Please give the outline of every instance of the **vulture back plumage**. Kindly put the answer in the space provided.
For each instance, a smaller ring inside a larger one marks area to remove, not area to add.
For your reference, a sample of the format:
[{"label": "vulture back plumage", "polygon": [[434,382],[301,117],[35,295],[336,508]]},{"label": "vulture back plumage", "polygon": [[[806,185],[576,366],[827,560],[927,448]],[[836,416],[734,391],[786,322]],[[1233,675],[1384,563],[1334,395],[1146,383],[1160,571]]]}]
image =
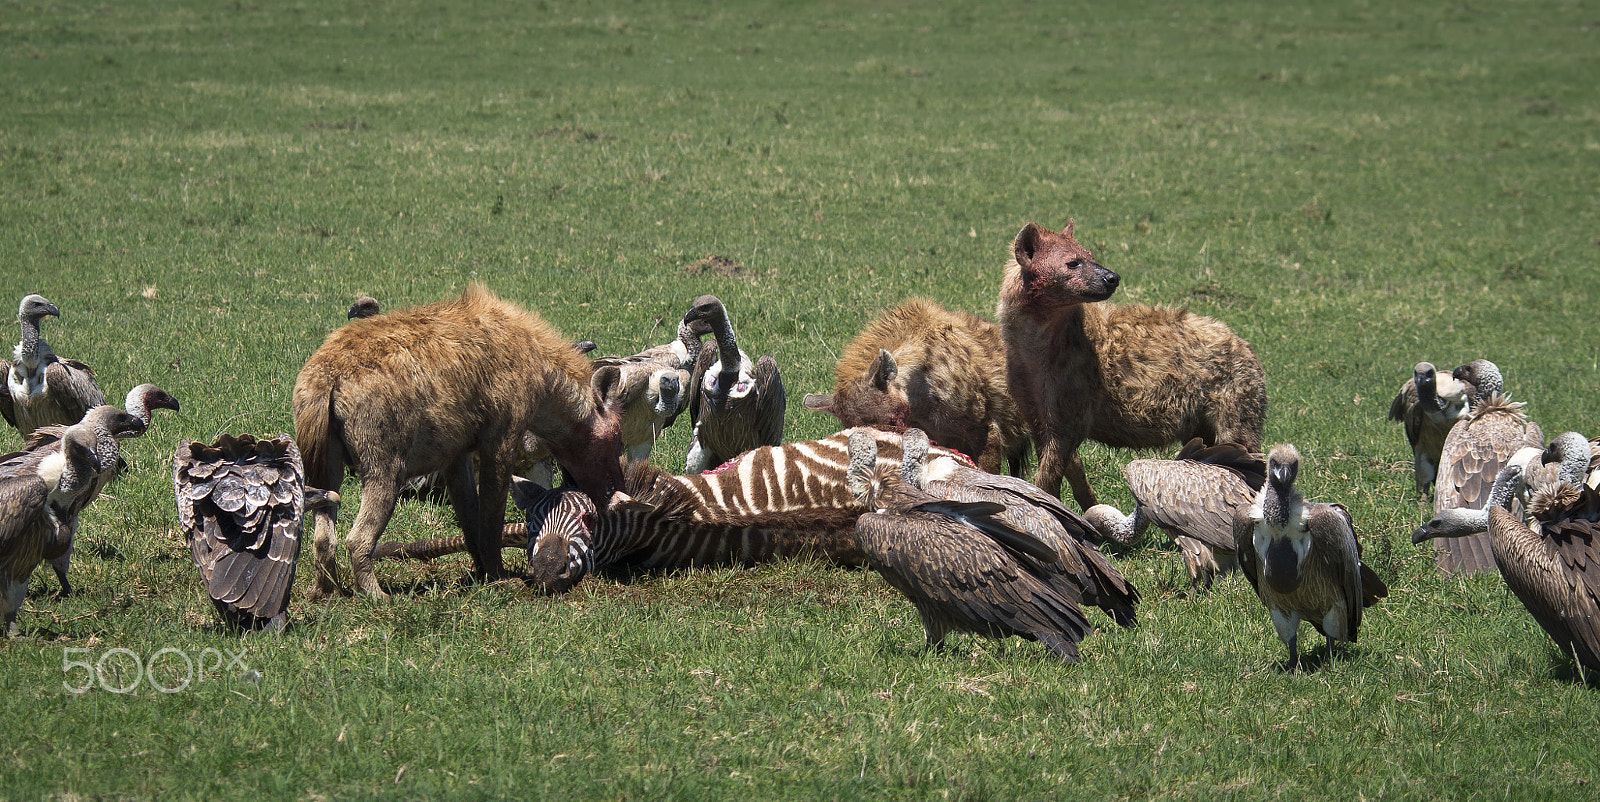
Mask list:
[{"label": "vulture back plumage", "polygon": [[[922,621],[929,648],[939,646],[948,632],[960,630],[1000,639],[1013,635],[1045,644],[1063,661],[1076,662],[1079,653],[1077,644],[1093,630],[1074,598],[1082,589],[1058,585],[1066,575],[1052,571],[1059,556],[1055,548],[1031,534],[1017,530],[998,517],[1005,505],[991,501],[961,502],[938,498],[915,486],[914,479],[921,472],[908,464],[898,473],[876,471],[876,443],[871,434],[859,429],[850,438],[851,467],[848,482],[851,492],[873,509],[857,518],[856,537],[869,565],[911,601]],[[908,445],[905,451],[907,460],[917,459]]]},{"label": "vulture back plumage", "polygon": [[1192,438],[1173,459],[1136,459],[1124,467],[1124,476],[1135,499],[1135,511],[1125,516],[1109,505],[1092,506],[1084,515],[1103,535],[1126,545],[1138,542],[1149,523],[1155,523],[1167,532],[1182,554],[1193,587],[1210,587],[1215,577],[1238,568],[1232,527],[1235,511],[1249,506],[1266,481],[1264,457],[1236,443],[1205,444],[1200,438]]},{"label": "vulture back plumage", "polygon": [[287,433],[263,440],[247,435],[224,435],[211,445],[186,440],[178,446],[174,458],[174,490],[180,523],[209,594],[227,624],[243,629],[281,629],[285,622],[301,540],[302,519],[309,499],[313,504],[337,503],[337,494],[306,490],[300,452]]},{"label": "vulture back plumage", "polygon": [[[1542,429],[1525,415],[1522,402],[1514,402],[1497,391],[1499,384],[1498,373],[1486,375],[1485,360],[1477,360],[1471,372],[1458,368],[1456,373],[1477,380],[1480,394],[1488,387],[1487,395],[1475,395],[1471,415],[1453,426],[1443,445],[1434,501],[1435,516],[1449,509],[1482,510],[1487,504],[1497,475],[1522,448],[1542,450],[1544,446]],[[1495,564],[1487,533],[1434,540],[1436,565],[1448,572],[1467,574],[1494,569]]]}]

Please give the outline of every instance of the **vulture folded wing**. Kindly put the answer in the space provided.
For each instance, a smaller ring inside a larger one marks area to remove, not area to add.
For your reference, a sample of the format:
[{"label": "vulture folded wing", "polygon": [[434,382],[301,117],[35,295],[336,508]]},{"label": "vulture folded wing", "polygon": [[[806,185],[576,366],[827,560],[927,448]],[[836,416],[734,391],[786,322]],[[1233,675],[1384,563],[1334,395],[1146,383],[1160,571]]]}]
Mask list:
[{"label": "vulture folded wing", "polygon": [[1572,648],[1583,664],[1591,670],[1600,670],[1600,522],[1581,518],[1544,523],[1541,530],[1542,536],[1554,549],[1559,560],[1566,568],[1565,582],[1559,587],[1560,608],[1571,630]]},{"label": "vulture folded wing", "polygon": [[766,446],[773,446],[782,444],[786,410],[786,393],[775,359],[769,355],[762,355],[756,363],[754,372],[755,386],[753,394],[759,394],[759,406],[751,423],[756,441],[743,450]]},{"label": "vulture folded wing", "polygon": [[105,404],[105,397],[95,381],[95,375],[88,365],[76,360],[60,360],[50,363],[46,369],[46,381],[50,402],[59,408],[64,416],[72,418],[71,423],[77,422],[92,408]]},{"label": "vulture folded wing", "polygon": [[0,358],[0,382],[4,383],[0,388],[0,415],[10,426],[17,427],[16,413],[9,389],[9,378],[11,370],[11,362]]},{"label": "vulture folded wing", "polygon": [[300,454],[286,434],[272,440],[258,440],[248,435],[235,438],[224,434],[212,447],[190,441],[180,444],[174,459],[174,484],[180,522],[190,542],[191,553],[213,600],[229,623],[249,627],[267,623],[286,609],[300,547],[304,503]]},{"label": "vulture folded wing", "polygon": [[32,472],[20,472],[0,477],[0,559],[2,559],[26,537],[26,533],[34,527],[37,517],[43,513],[48,500],[49,491],[44,481]]},{"label": "vulture folded wing", "polygon": [[[1495,477],[1517,451],[1524,446],[1543,447],[1542,429],[1520,413],[1519,408],[1498,397],[1491,399],[1470,418],[1455,425],[1446,438],[1441,454],[1439,471],[1435,489],[1435,514],[1447,509],[1482,509],[1488,501]],[[1493,568],[1495,564],[1487,533],[1455,538],[1434,539],[1436,565],[1452,573],[1472,573]]]},{"label": "vulture folded wing", "polygon": [[1230,552],[1234,550],[1233,514],[1241,506],[1247,507],[1254,500],[1247,483],[1235,473],[1217,466],[1191,460],[1137,460],[1127,465],[1124,472],[1131,491],[1147,519],[1169,531],[1182,533],[1214,549]]},{"label": "vulture folded wing", "polygon": [[[1511,514],[1498,507],[1490,510],[1490,532],[1495,537],[1501,572],[1508,586],[1562,651],[1571,654],[1588,670],[1600,672],[1600,595],[1590,583],[1597,578],[1595,540],[1600,533],[1595,522],[1582,519],[1569,519],[1543,522],[1540,534],[1535,534]],[[1573,570],[1574,564],[1582,564],[1583,571]]]},{"label": "vulture folded wing", "polygon": [[1064,660],[1075,661],[1078,655],[1077,643],[1093,629],[1077,605],[1020,568],[1000,547],[959,524],[935,514],[923,513],[896,514],[866,513],[857,520],[857,533],[875,568],[893,585],[906,593],[922,615],[930,635],[955,628],[995,637],[1014,635],[1042,641]]}]

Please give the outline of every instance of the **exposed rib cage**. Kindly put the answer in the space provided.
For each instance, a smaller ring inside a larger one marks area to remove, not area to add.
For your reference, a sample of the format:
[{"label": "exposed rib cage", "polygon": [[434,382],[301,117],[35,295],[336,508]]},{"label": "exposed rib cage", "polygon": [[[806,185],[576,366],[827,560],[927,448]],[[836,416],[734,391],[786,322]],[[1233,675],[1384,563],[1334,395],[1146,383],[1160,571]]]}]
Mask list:
[{"label": "exposed rib cage", "polygon": [[[866,510],[846,490],[849,430],[823,439],[755,449],[716,471],[694,476],[669,476],[642,462],[629,470],[624,489],[631,499],[614,503],[598,517],[592,545],[594,568],[619,567],[662,569],[716,565],[751,565],[803,554],[850,567],[864,564],[854,536],[855,519]],[[381,559],[426,559],[465,550],[461,537],[380,546]],[[875,430],[880,468],[892,471],[899,469],[900,435]],[[506,547],[525,546],[530,529],[536,532],[542,520],[505,527],[503,542]],[[936,448],[930,453],[962,456]]]}]

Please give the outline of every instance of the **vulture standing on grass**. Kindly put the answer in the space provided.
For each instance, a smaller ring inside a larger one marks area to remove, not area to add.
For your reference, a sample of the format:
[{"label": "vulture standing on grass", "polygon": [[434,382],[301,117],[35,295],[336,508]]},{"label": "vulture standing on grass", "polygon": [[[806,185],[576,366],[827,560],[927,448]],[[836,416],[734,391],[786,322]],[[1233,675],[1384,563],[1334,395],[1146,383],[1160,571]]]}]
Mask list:
[{"label": "vulture standing on grass", "polygon": [[[125,396],[125,411],[145,424],[143,429],[129,428],[114,436],[120,439],[142,436],[153,422],[152,410],[161,408],[179,411],[180,406],[177,400],[156,385],[145,383],[134,388]],[[113,479],[117,478],[128,466],[123,458],[119,455],[113,470],[96,475],[87,492],[79,498],[79,509],[91,503]],[[68,576],[73,548],[70,544],[67,551],[49,561],[58,579],[61,596],[71,595],[72,589]],[[67,427],[58,425],[37,428],[28,439],[27,448],[31,449],[56,442],[62,437]]]},{"label": "vulture standing on grass", "polygon": [[[1452,508],[1479,510],[1486,508],[1492,486],[1499,471],[1523,448],[1544,449],[1543,430],[1524,415],[1522,402],[1512,402],[1503,393],[1503,381],[1498,366],[1487,360],[1480,359],[1454,369],[1452,377],[1473,387],[1470,415],[1452,428],[1443,445],[1434,501],[1435,515]],[[1493,569],[1495,565],[1487,534],[1434,539],[1436,565],[1448,572],[1466,574]]]},{"label": "vulture standing on grass", "polygon": [[941,456],[923,461],[930,443],[924,430],[913,428],[902,434],[903,459],[907,465],[921,466],[912,483],[936,497],[959,502],[996,502],[1005,508],[994,516],[1001,521],[1044,542],[1057,552],[1058,562],[1048,570],[1065,576],[1064,583],[1073,587],[1071,597],[1082,605],[1098,606],[1120,626],[1135,625],[1138,592],[1094,545],[1100,535],[1087,520],[1063,505],[1060,500],[1019,477],[992,474],[973,467],[953,457]]},{"label": "vulture standing on grass", "polygon": [[287,433],[266,441],[247,435],[224,435],[210,446],[193,440],[180,443],[174,457],[174,490],[179,520],[208,592],[226,623],[241,630],[283,630],[300,547],[303,513],[340,502],[337,493],[304,487],[300,452]]},{"label": "vulture standing on grass", "polygon": [[1241,445],[1227,442],[1207,447],[1200,438],[1193,438],[1172,460],[1143,459],[1130,462],[1123,471],[1136,503],[1130,516],[1108,505],[1094,505],[1083,515],[1101,534],[1125,545],[1137,541],[1152,521],[1166,531],[1181,552],[1192,586],[1210,588],[1215,577],[1238,568],[1233,529],[1235,511],[1249,507],[1266,481],[1264,460]]},{"label": "vulture standing on grass", "polygon": [[[1564,653],[1573,657],[1585,670],[1600,671],[1600,491],[1558,478],[1536,484],[1527,505],[1531,526],[1507,509],[1511,493],[1501,493],[1496,505],[1486,510],[1488,537],[1498,568],[1508,587]],[[1494,486],[1498,492],[1506,483],[1520,483],[1526,478],[1521,464],[1511,464],[1501,471]],[[1455,537],[1464,529],[1428,531],[1426,527],[1414,534],[1414,540]]]},{"label": "vulture standing on grass", "polygon": [[66,429],[60,439],[0,458],[0,585],[0,606],[9,636],[17,633],[15,619],[26,594],[27,582],[38,562],[58,556],[70,548],[79,513],[86,502],[82,501],[99,475],[113,470],[120,456],[116,438],[122,433],[144,426],[137,418],[108,405],[93,408],[84,420]]},{"label": "vulture standing on grass", "polygon": [[1349,513],[1339,504],[1306,502],[1295,487],[1301,456],[1292,444],[1275,445],[1267,457],[1267,479],[1251,506],[1237,511],[1233,528],[1240,568],[1268,610],[1277,633],[1290,651],[1286,669],[1292,671],[1299,665],[1298,632],[1302,619],[1308,620],[1327,639],[1330,658],[1335,642],[1356,642],[1363,610],[1388,594],[1386,585],[1360,560],[1361,552]]},{"label": "vulture standing on grass", "polygon": [[1413,451],[1414,474],[1418,492],[1426,491],[1435,484],[1444,442],[1452,427],[1470,413],[1468,393],[1473,388],[1450,375],[1440,376],[1434,365],[1428,362],[1418,362],[1414,368],[1413,377],[1405,383],[1392,401],[1388,416],[1390,420],[1403,422],[1406,435]]},{"label": "vulture standing on grass", "polygon": [[876,440],[865,430],[850,435],[848,485],[851,493],[871,510],[857,518],[856,537],[868,563],[891,585],[907,596],[919,613],[930,649],[939,646],[948,632],[959,629],[998,639],[1013,635],[1042,642],[1063,661],[1077,661],[1079,641],[1094,630],[1072,598],[1076,589],[1061,586],[1063,574],[1050,572],[1058,554],[1052,546],[1005,523],[996,516],[1004,507],[994,502],[955,502],[934,497],[913,485],[919,467],[907,464],[900,473],[876,473]]},{"label": "vulture standing on grass", "polygon": [[69,426],[78,423],[90,409],[105,403],[104,395],[96,383],[93,371],[81,361],[59,359],[42,336],[40,324],[43,317],[61,315],[56,306],[37,294],[30,294],[22,299],[19,309],[21,339],[14,349],[12,362],[0,361],[6,380],[5,394],[0,394],[0,414],[25,437],[41,426],[56,424]]},{"label": "vulture standing on grass", "polygon": [[781,445],[786,407],[785,392],[775,360],[767,354],[754,363],[739,347],[724,305],[716,297],[708,295],[697,298],[683,319],[693,334],[713,334],[716,343],[703,346],[696,360],[689,398],[689,413],[694,427],[685,472],[697,475],[756,447]]}]

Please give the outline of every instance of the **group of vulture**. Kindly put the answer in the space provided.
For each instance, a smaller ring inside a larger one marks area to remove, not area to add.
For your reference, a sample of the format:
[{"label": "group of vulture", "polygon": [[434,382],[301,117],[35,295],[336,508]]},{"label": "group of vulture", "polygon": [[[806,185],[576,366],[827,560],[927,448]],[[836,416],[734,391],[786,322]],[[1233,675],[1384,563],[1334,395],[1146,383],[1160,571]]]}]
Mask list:
[{"label": "group of vulture", "polygon": [[[926,435],[914,427],[902,433],[900,470],[883,470],[873,435],[853,432],[846,487],[868,511],[856,519],[855,537],[867,563],[910,599],[921,617],[930,648],[952,631],[1038,640],[1063,660],[1076,660],[1078,642],[1092,630],[1081,607],[1098,606],[1119,624],[1132,625],[1137,594],[1088,538],[1134,545],[1152,521],[1171,536],[1197,589],[1234,570],[1243,573],[1267,609],[1294,670],[1300,624],[1306,620],[1333,645],[1356,640],[1363,610],[1388,593],[1383,581],[1364,563],[1350,516],[1339,504],[1308,502],[1295,488],[1302,457],[1291,444],[1258,455],[1234,444],[1191,441],[1172,459],[1136,459],[1123,470],[1136,504],[1131,514],[1100,504],[1079,515],[1020,478],[989,475],[947,459],[931,468]],[[1550,441],[1505,394],[1498,367],[1480,359],[1446,373],[1420,362],[1390,407],[1413,446],[1417,488],[1434,488],[1435,517],[1416,531],[1412,541],[1434,540],[1439,567],[1456,573],[1495,568],[1562,650],[1588,669],[1600,669],[1600,584],[1589,568],[1599,559],[1600,446],[1572,431]],[[34,568],[50,560],[65,594],[76,518],[123,467],[118,440],[147,432],[153,409],[180,409],[176,399],[148,383],[129,391],[122,409],[107,405],[88,365],[56,356],[41,334],[40,321],[61,311],[39,295],[28,295],[18,308],[22,335],[10,362],[0,361],[7,380],[0,413],[24,435],[24,450],[0,456],[0,610],[11,635]],[[291,439],[225,435],[213,444],[183,441],[172,462],[178,516],[209,594],[229,625],[248,630],[284,627],[305,511],[340,503],[336,493],[305,488],[299,452]],[[739,348],[722,302],[706,295],[693,303],[675,341],[639,355],[598,359],[597,364],[674,363],[649,381],[650,441],[684,409],[694,426],[685,473],[709,470],[753,447],[780,443],[785,395],[772,357],[753,360]],[[552,492],[538,515],[582,530],[582,509],[563,517],[556,508],[568,498]],[[378,313],[376,302],[363,298],[348,313],[353,318]],[[698,348],[707,333],[715,344]]]}]

